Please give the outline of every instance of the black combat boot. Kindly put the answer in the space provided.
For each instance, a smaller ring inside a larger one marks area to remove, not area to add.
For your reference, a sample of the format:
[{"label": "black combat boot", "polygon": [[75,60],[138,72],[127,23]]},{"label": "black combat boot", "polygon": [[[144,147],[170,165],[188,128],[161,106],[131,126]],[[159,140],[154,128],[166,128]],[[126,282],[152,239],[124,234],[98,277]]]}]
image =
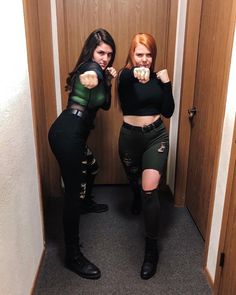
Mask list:
[{"label": "black combat boot", "polygon": [[84,278],[91,279],[96,279],[100,278],[101,274],[99,269],[93,264],[84,257],[80,250],[79,239],[80,208],[81,200],[76,192],[75,194],[71,193],[71,194],[66,195],[63,212],[63,223],[65,246],[66,251],[65,256],[65,266],[72,271]]},{"label": "black combat boot", "polygon": [[145,253],[144,260],[142,266],[140,276],[141,274],[141,278],[146,280],[152,277],[156,272],[158,260],[159,258],[157,246],[157,240],[146,237],[145,249]]},{"label": "black combat boot", "polygon": [[80,250],[80,246],[66,246],[66,248],[65,267],[69,269],[83,278],[90,279],[98,279],[101,277],[101,273],[98,267],[89,261],[83,254]]},{"label": "black combat boot", "polygon": [[91,196],[85,197],[85,198],[81,203],[81,208],[80,210],[81,214],[92,213],[100,213],[108,211],[108,209],[109,209],[107,204],[99,204],[97,203],[93,200],[94,196],[93,196],[89,195]]}]

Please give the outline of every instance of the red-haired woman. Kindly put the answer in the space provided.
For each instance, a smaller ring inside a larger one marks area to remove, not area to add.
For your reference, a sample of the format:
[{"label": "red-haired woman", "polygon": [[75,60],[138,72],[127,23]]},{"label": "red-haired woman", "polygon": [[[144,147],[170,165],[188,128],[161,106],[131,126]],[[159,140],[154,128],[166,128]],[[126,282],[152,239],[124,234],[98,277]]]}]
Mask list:
[{"label": "red-haired woman", "polygon": [[134,198],[131,211],[135,214],[139,214],[143,205],[144,220],[146,229],[145,246],[145,255],[141,270],[141,278],[148,279],[152,277],[156,272],[158,257],[158,251],[157,242],[159,229],[160,206],[158,192],[158,188],[161,176],[167,160],[169,147],[169,138],[161,117],[170,118],[174,111],[174,104],[171,83],[166,69],[156,72],[154,70],[157,50],[155,40],[152,35],[144,33],[138,33],[132,40],[125,66],[119,73],[118,86],[118,91],[121,109],[123,114],[123,124],[121,127],[119,141],[119,154],[134,194]]}]

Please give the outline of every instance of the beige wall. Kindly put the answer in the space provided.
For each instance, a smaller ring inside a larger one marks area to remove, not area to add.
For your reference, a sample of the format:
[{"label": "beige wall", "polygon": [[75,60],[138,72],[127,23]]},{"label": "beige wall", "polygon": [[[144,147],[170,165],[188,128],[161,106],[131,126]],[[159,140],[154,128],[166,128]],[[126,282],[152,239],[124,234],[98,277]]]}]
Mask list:
[{"label": "beige wall", "polygon": [[40,194],[36,161],[36,155],[33,129],[30,92],[26,51],[22,0],[12,0],[10,1],[2,1],[0,5],[0,37],[1,41],[0,54],[0,161],[0,263],[0,294],[9,295],[25,295],[30,294],[43,250],[43,242],[42,219],[40,204]]}]

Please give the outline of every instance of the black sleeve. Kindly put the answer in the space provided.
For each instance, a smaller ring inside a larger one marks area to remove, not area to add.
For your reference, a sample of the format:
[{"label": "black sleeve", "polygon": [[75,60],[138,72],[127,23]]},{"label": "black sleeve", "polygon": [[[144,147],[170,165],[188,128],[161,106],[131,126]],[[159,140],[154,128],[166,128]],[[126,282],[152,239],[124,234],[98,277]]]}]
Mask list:
[{"label": "black sleeve", "polygon": [[106,98],[104,103],[101,107],[102,109],[107,111],[108,110],[110,109],[111,105],[111,85],[107,86],[106,84],[105,88],[106,94]]},{"label": "black sleeve", "polygon": [[84,63],[79,66],[78,73],[81,74],[82,74],[87,71],[92,71],[96,72],[97,75],[99,80],[104,80],[103,70],[102,69],[99,65],[98,63],[94,62],[86,62]]},{"label": "black sleeve", "polygon": [[164,96],[163,97],[163,101],[161,109],[161,113],[164,117],[169,118],[171,117],[174,111],[175,105],[172,92],[172,87],[171,82],[166,82],[168,83],[161,83],[161,88],[162,86]]},{"label": "black sleeve", "polygon": [[134,68],[128,69],[129,68],[125,68],[121,70],[118,77],[119,77],[119,82],[124,83],[136,81],[138,80],[134,77],[133,69],[134,71]]}]

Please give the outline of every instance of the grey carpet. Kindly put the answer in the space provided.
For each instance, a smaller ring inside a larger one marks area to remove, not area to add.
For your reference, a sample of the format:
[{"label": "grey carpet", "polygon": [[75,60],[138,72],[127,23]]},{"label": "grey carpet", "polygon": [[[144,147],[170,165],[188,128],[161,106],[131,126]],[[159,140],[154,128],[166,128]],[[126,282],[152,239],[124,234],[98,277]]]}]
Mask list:
[{"label": "grey carpet", "polygon": [[46,233],[47,241],[46,252],[37,282],[34,295],[105,295],[109,294],[120,295],[138,294],[152,295],[156,294],[161,295],[196,294],[203,295],[212,293],[202,272],[202,264],[204,243],[186,208],[178,208],[174,207],[167,193],[161,193],[161,212],[162,228],[160,242],[160,257],[156,275],[147,281],[141,279],[139,274],[144,252],[144,233],[142,216],[133,216],[130,212],[130,204],[132,196],[128,186],[98,186],[93,190],[97,201],[109,204],[109,211],[101,214],[92,213],[83,215],[81,219],[81,239],[83,246],[82,250],[86,257],[97,265],[102,270],[102,277],[98,280],[89,280],[83,279],[63,267],[63,238],[61,224],[62,199],[58,198],[53,199],[48,203],[46,215]]}]

